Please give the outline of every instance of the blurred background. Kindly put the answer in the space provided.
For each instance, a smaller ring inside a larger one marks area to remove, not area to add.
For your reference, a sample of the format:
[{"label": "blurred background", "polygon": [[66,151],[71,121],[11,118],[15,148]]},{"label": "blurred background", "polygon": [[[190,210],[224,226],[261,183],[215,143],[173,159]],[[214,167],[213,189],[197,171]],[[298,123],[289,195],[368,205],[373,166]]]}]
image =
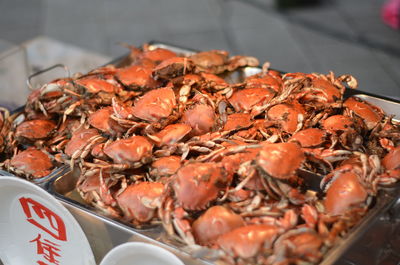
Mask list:
[{"label": "blurred background", "polygon": [[[139,46],[147,41],[156,40],[200,50],[217,49],[224,49],[234,54],[245,54],[258,57],[261,62],[270,61],[273,68],[288,71],[315,72],[327,73],[332,70],[338,75],[346,73],[354,75],[359,81],[359,89],[384,95],[400,98],[400,31],[387,26],[382,20],[381,14],[383,5],[389,1],[379,0],[316,0],[312,1],[290,0],[163,0],[0,0],[0,83],[8,88],[19,85],[25,85],[25,75],[58,62],[63,62],[72,67],[72,71],[85,71],[104,63],[127,52],[119,43],[123,42]],[[24,65],[12,66],[24,57]],[[23,84],[15,84],[16,80],[23,80]]]}]

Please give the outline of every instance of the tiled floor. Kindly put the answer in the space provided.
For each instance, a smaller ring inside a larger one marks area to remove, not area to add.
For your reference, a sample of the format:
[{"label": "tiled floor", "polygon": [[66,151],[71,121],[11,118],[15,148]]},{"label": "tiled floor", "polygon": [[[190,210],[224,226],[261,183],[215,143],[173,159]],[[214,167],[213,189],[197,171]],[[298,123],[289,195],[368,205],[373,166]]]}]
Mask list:
[{"label": "tiled floor", "polygon": [[326,72],[333,70],[336,74],[351,73],[359,79],[360,89],[400,98],[400,32],[391,29],[382,23],[380,17],[380,9],[385,0],[321,0],[322,4],[318,6],[291,10],[276,10],[272,0],[97,0],[1,0],[0,5],[0,52],[10,47],[10,44],[19,44],[40,35],[48,37],[86,49],[106,56],[115,57],[127,51],[117,44],[123,42],[139,45],[150,40],[158,40],[202,50],[207,49],[225,49],[235,53],[246,53],[271,62],[273,67],[287,71]]}]

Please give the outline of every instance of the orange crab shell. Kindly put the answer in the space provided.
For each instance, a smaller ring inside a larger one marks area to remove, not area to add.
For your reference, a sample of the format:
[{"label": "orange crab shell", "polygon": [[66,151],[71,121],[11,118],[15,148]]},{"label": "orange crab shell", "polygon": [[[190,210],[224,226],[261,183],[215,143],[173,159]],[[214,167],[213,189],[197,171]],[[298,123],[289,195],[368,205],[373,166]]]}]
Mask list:
[{"label": "orange crab shell", "polygon": [[16,137],[21,137],[32,140],[35,140],[47,138],[56,127],[56,126],[53,121],[47,120],[29,120],[31,121],[26,121],[18,125],[15,133]]},{"label": "orange crab shell", "polygon": [[82,125],[79,120],[79,119],[68,117],[67,117],[66,121],[61,124],[60,125],[57,131],[58,134],[66,134],[73,133],[81,127]]},{"label": "orange crab shell", "polygon": [[382,160],[382,165],[388,170],[395,170],[400,169],[400,146],[398,146],[390,151]]},{"label": "orange crab shell", "polygon": [[144,223],[149,222],[154,216],[156,212],[154,207],[150,208],[143,203],[143,200],[149,200],[149,203],[160,197],[164,190],[164,186],[162,183],[154,182],[141,182],[136,184],[130,185],[120,194],[116,198],[118,206],[119,206],[124,214],[124,218],[130,221],[135,220],[139,222]]},{"label": "orange crab shell", "polygon": [[322,123],[323,128],[329,131],[344,131],[349,130],[352,126],[353,128],[354,123],[351,118],[343,115],[334,115],[325,119]]},{"label": "orange crab shell", "polygon": [[[256,158],[261,148],[251,148],[239,153],[223,156],[221,163],[224,168],[228,174],[229,178],[233,178],[233,174],[237,173],[241,165],[244,161],[250,161]],[[250,190],[263,190],[264,188],[260,178],[260,174],[256,170],[251,178],[247,182],[244,187]],[[248,175],[244,176],[245,177]]]},{"label": "orange crab shell", "polygon": [[295,132],[297,129],[299,121],[299,115],[303,115],[306,113],[305,112],[302,107],[298,104],[294,105],[284,104],[279,104],[270,108],[267,113],[268,119],[272,120],[278,123],[283,131],[291,133]]},{"label": "orange crab shell", "polygon": [[91,126],[104,132],[110,131],[110,127],[108,123],[109,118],[110,120],[110,115],[113,114],[113,108],[111,107],[107,107],[98,110],[90,115],[88,119],[88,121]]},{"label": "orange crab shell", "polygon": [[[35,90],[31,92],[28,96],[26,106],[25,108],[28,113],[30,111],[33,106],[37,104],[37,100],[40,100],[42,102],[52,101],[63,96],[64,94],[61,88],[65,86],[70,85],[70,80],[71,79],[68,78],[64,79],[58,79],[54,80],[38,89]],[[48,90],[49,86],[52,86],[58,88],[54,90],[52,89]],[[72,98],[68,98],[69,101]]]},{"label": "orange crab shell", "polygon": [[223,128],[224,131],[229,131],[243,128],[251,126],[252,122],[251,119],[251,115],[246,113],[233,113],[235,114],[228,115],[227,120]]},{"label": "orange crab shell", "polygon": [[194,221],[192,225],[193,233],[197,243],[201,245],[209,245],[213,243],[219,236],[229,232],[234,229],[246,225],[243,219],[241,216],[222,206],[214,206],[207,209],[207,211]]},{"label": "orange crab shell", "polygon": [[12,158],[10,162],[10,165],[17,170],[22,172],[34,178],[40,178],[46,176],[51,173],[51,169],[54,167],[49,156],[43,152],[39,150],[35,149],[29,149],[19,153]]},{"label": "orange crab shell", "polygon": [[271,176],[280,179],[286,179],[292,177],[297,169],[301,166],[305,159],[305,155],[301,149],[297,144],[293,143],[278,143],[274,144],[264,144],[256,160],[257,165],[265,172]]},{"label": "orange crab shell", "polygon": [[299,229],[289,231],[285,234],[281,236],[285,238],[278,238],[274,245],[274,250],[276,251],[283,246],[288,246],[290,249],[286,249],[293,258],[298,257],[306,258],[304,259],[315,257],[316,254],[319,255],[321,246],[323,245],[323,241],[320,235],[315,232],[316,231],[311,229],[297,228]]},{"label": "orange crab shell", "polygon": [[83,146],[87,144],[90,139],[94,137],[99,136],[97,129],[79,129],[73,133],[72,137],[65,147],[65,153],[69,156],[71,156],[78,150]]},{"label": "orange crab shell", "polygon": [[344,102],[344,106],[355,113],[357,115],[361,117],[369,130],[370,130],[376,126],[381,120],[383,116],[383,111],[381,110],[377,107],[360,100],[353,97],[350,97]]},{"label": "orange crab shell", "polygon": [[265,74],[261,76],[255,75],[257,76],[251,76],[246,79],[246,88],[256,88],[254,87],[270,88],[277,93],[281,92],[282,86],[282,80],[278,74],[278,76],[274,76],[269,74]]},{"label": "orange crab shell", "polygon": [[111,107],[106,107],[98,110],[90,115],[88,121],[91,126],[103,132],[113,135],[119,132],[120,133],[124,132],[124,130],[121,126],[117,125],[119,124],[112,119],[111,120],[111,116],[114,112],[112,107],[110,106]]},{"label": "orange crab shell", "polygon": [[[339,89],[329,81],[323,78],[319,77],[312,79],[312,86],[314,89],[313,93],[317,93],[316,94],[324,97],[326,101],[326,102],[330,103],[334,102],[342,97],[342,96]],[[307,98],[307,95],[304,97]]]},{"label": "orange crab shell", "polygon": [[338,215],[342,214],[348,210],[352,205],[356,205],[365,201],[368,195],[365,189],[358,180],[358,176],[353,172],[348,171],[340,174],[333,182],[328,189],[326,193],[326,197],[324,202],[325,208],[328,213],[332,215]]},{"label": "orange crab shell", "polygon": [[151,166],[152,168],[158,176],[163,176],[167,175],[167,176],[175,174],[177,170],[181,167],[182,164],[181,159],[179,156],[166,156],[168,157],[164,157],[160,158],[153,162]]},{"label": "orange crab shell", "polygon": [[178,203],[182,205],[185,210],[198,210],[203,209],[212,201],[217,198],[219,192],[226,184],[226,178],[225,173],[217,163],[199,163],[195,162],[184,166],[178,170],[172,183],[172,186],[176,196]]},{"label": "orange crab shell", "polygon": [[187,74],[192,72],[194,65],[193,61],[185,57],[173,57],[163,61],[154,68],[152,72],[152,75],[157,79],[161,78],[162,79],[168,79],[173,78]]},{"label": "orange crab shell", "polygon": [[171,124],[167,126],[162,130],[154,135],[157,138],[156,143],[159,146],[168,145],[172,145],[178,142],[184,137],[188,134],[189,134],[192,129],[189,125],[185,124]]},{"label": "orange crab shell", "polygon": [[242,90],[235,91],[232,95],[228,100],[229,102],[234,108],[237,112],[242,111],[250,111],[253,107],[261,104],[270,100],[274,97],[274,92],[267,88],[257,87],[249,87],[251,88],[240,89]]},{"label": "orange crab shell", "polygon": [[157,88],[158,82],[152,78],[152,66],[146,65],[133,65],[128,67],[119,69],[116,74],[116,77],[123,85],[131,87],[135,89],[138,88]]},{"label": "orange crab shell", "polygon": [[235,257],[239,257],[244,259],[253,257],[257,255],[263,248],[267,248],[271,247],[274,241],[280,232],[281,229],[275,226],[271,225],[247,225],[235,229],[221,236],[217,240],[217,244],[226,252]]},{"label": "orange crab shell", "polygon": [[305,234],[297,235],[290,239],[290,243],[291,241],[296,247],[296,248],[295,252],[299,254],[304,255],[316,253],[322,244],[323,242],[321,238],[315,233],[303,233]]},{"label": "orange crab shell", "polygon": [[147,138],[143,136],[133,136],[126,139],[122,139],[115,141],[108,145],[104,149],[104,153],[109,157],[116,163],[124,164],[125,163],[132,163],[141,161],[143,158],[147,158],[151,157],[153,145],[149,142]]},{"label": "orange crab shell", "polygon": [[221,163],[225,169],[229,174],[234,174],[239,168],[242,162],[252,160],[256,157],[260,150],[259,148],[252,148],[239,153],[223,156]]},{"label": "orange crab shell", "polygon": [[228,83],[222,78],[214,74],[203,72],[200,73],[200,74],[203,79],[208,83],[212,85],[221,86],[228,86]]},{"label": "orange crab shell", "polygon": [[91,77],[87,77],[89,78],[84,78],[73,81],[77,84],[85,88],[87,92],[95,94],[99,92],[114,93],[119,92],[120,88],[102,79]]},{"label": "orange crab shell", "polygon": [[105,143],[101,143],[94,145],[90,153],[93,157],[106,160],[107,159],[107,155],[104,152],[104,147]]},{"label": "orange crab shell", "polygon": [[297,141],[301,146],[306,148],[319,146],[319,145],[323,144],[326,138],[326,134],[325,131],[317,128],[309,128],[300,131],[294,134],[290,139],[290,141]]},{"label": "orange crab shell", "polygon": [[[106,205],[114,205],[116,201],[115,200],[110,192],[104,184],[112,177],[108,172],[97,172],[89,175],[80,176],[83,178],[83,182],[78,181],[77,190],[82,194],[84,199],[88,202],[93,202],[99,200]],[[93,192],[97,193],[98,196],[94,195]],[[99,179],[102,178],[102,180]]]},{"label": "orange crab shell", "polygon": [[229,56],[228,52],[220,50],[209,50],[211,51],[206,51],[197,53],[190,56],[190,58],[194,63],[196,66],[201,68],[202,70],[214,72],[218,73],[219,67],[224,66],[228,61],[228,56]]},{"label": "orange crab shell", "polygon": [[191,86],[198,86],[202,81],[202,77],[196,74],[185,74],[187,75],[177,77],[169,81],[167,87],[180,87],[184,85]]},{"label": "orange crab shell", "polygon": [[182,122],[191,126],[192,130],[191,135],[195,136],[200,135],[210,132],[213,128],[215,123],[215,115],[214,110],[211,106],[203,104],[197,104],[193,107],[185,111],[182,118]]},{"label": "orange crab shell", "polygon": [[138,100],[136,101],[134,106],[132,110],[132,114],[136,117],[150,122],[156,122],[163,118],[165,118],[171,115],[172,111],[176,104],[176,100],[174,92],[171,88],[165,87],[163,88],[155,89],[148,92]]},{"label": "orange crab shell", "polygon": [[157,49],[149,50],[148,50],[142,53],[141,56],[142,59],[147,59],[157,63],[177,56],[177,54],[167,49],[161,48],[155,48]]}]

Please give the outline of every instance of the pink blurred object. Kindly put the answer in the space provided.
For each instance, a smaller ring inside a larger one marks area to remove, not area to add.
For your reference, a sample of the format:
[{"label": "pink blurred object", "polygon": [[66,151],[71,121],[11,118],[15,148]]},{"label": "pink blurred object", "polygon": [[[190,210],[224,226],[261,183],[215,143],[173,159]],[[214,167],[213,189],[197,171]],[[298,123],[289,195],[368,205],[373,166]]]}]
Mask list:
[{"label": "pink blurred object", "polygon": [[395,29],[400,29],[400,0],[389,0],[383,5],[382,12],[382,18],[385,23],[391,27]]}]

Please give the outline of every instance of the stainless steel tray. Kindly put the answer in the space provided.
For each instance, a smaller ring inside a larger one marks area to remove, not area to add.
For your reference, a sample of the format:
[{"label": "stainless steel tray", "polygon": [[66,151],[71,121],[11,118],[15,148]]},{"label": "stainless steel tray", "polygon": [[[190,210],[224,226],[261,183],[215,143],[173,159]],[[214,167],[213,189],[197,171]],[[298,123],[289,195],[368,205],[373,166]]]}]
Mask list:
[{"label": "stainless steel tray", "polygon": [[[100,261],[103,257],[112,247],[128,241],[142,241],[154,244],[165,248],[171,251],[181,258],[185,264],[211,264],[213,262],[194,258],[182,249],[182,245],[168,239],[164,234],[161,226],[148,229],[137,229],[127,224],[120,221],[109,218],[96,209],[85,203],[76,192],[75,186],[78,176],[72,172],[65,173],[67,169],[65,167],[60,174],[46,182],[45,188],[64,204],[72,213],[81,225],[86,234],[95,254],[97,261]],[[347,235],[326,254],[321,264],[325,265],[332,264],[365,264],[371,261],[366,253],[361,256],[365,258],[360,263],[354,262],[359,254],[359,250],[366,232],[379,226],[380,220],[384,219],[388,212],[398,199],[400,190],[400,185],[396,185],[390,188],[386,188],[380,191],[371,209],[358,225],[351,230]],[[387,113],[395,115],[395,119],[400,120],[400,102],[361,91],[348,89],[345,97],[354,96],[370,101],[385,110]],[[246,76],[258,73],[262,69],[255,67],[247,67],[229,77],[233,82],[237,82]],[[152,47],[158,47],[167,48],[181,54],[187,55],[194,52],[194,51],[162,43],[152,42]],[[111,62],[122,67],[127,61],[127,56],[123,56]],[[385,251],[382,247],[379,251]],[[382,244],[377,246],[383,246],[384,242]],[[369,253],[373,253],[372,249]]]},{"label": "stainless steel tray", "polygon": [[[193,258],[186,252],[182,250],[183,246],[165,237],[161,226],[140,230],[119,221],[109,218],[94,208],[84,203],[75,190],[75,184],[78,177],[65,166],[56,169],[49,176],[33,181],[55,196],[74,216],[82,227],[92,247],[97,262],[99,262],[109,250],[118,245],[130,241],[142,241],[160,246],[174,253],[186,264],[212,264],[212,262]],[[382,220],[387,220],[387,216],[391,209],[400,209],[400,199],[394,208],[393,206],[400,194],[400,185],[382,190],[377,197],[374,206],[357,226],[338,244],[327,253],[321,264],[325,265],[332,264],[380,264],[371,262],[372,259],[368,259],[368,254],[376,256],[376,248],[370,250],[362,255],[363,259],[359,259],[359,250],[363,248],[364,238],[367,231],[375,231],[381,227]],[[355,96],[367,100],[383,109],[386,113],[394,115],[394,119],[400,121],[400,102],[396,100],[379,96],[358,90],[347,89],[344,97]],[[262,70],[257,67],[246,67],[225,78],[232,82],[238,82],[247,76],[258,73]],[[197,51],[154,41],[149,44],[154,47],[166,48],[180,54],[189,55]],[[124,55],[110,62],[118,66],[122,66],[129,63],[128,55]],[[397,217],[400,221],[400,210],[396,210]],[[376,246],[383,246],[384,242],[380,243],[376,242]],[[380,248],[380,252],[385,251],[384,247]],[[397,221],[395,228],[400,227]],[[390,232],[386,238],[390,238]]]}]

